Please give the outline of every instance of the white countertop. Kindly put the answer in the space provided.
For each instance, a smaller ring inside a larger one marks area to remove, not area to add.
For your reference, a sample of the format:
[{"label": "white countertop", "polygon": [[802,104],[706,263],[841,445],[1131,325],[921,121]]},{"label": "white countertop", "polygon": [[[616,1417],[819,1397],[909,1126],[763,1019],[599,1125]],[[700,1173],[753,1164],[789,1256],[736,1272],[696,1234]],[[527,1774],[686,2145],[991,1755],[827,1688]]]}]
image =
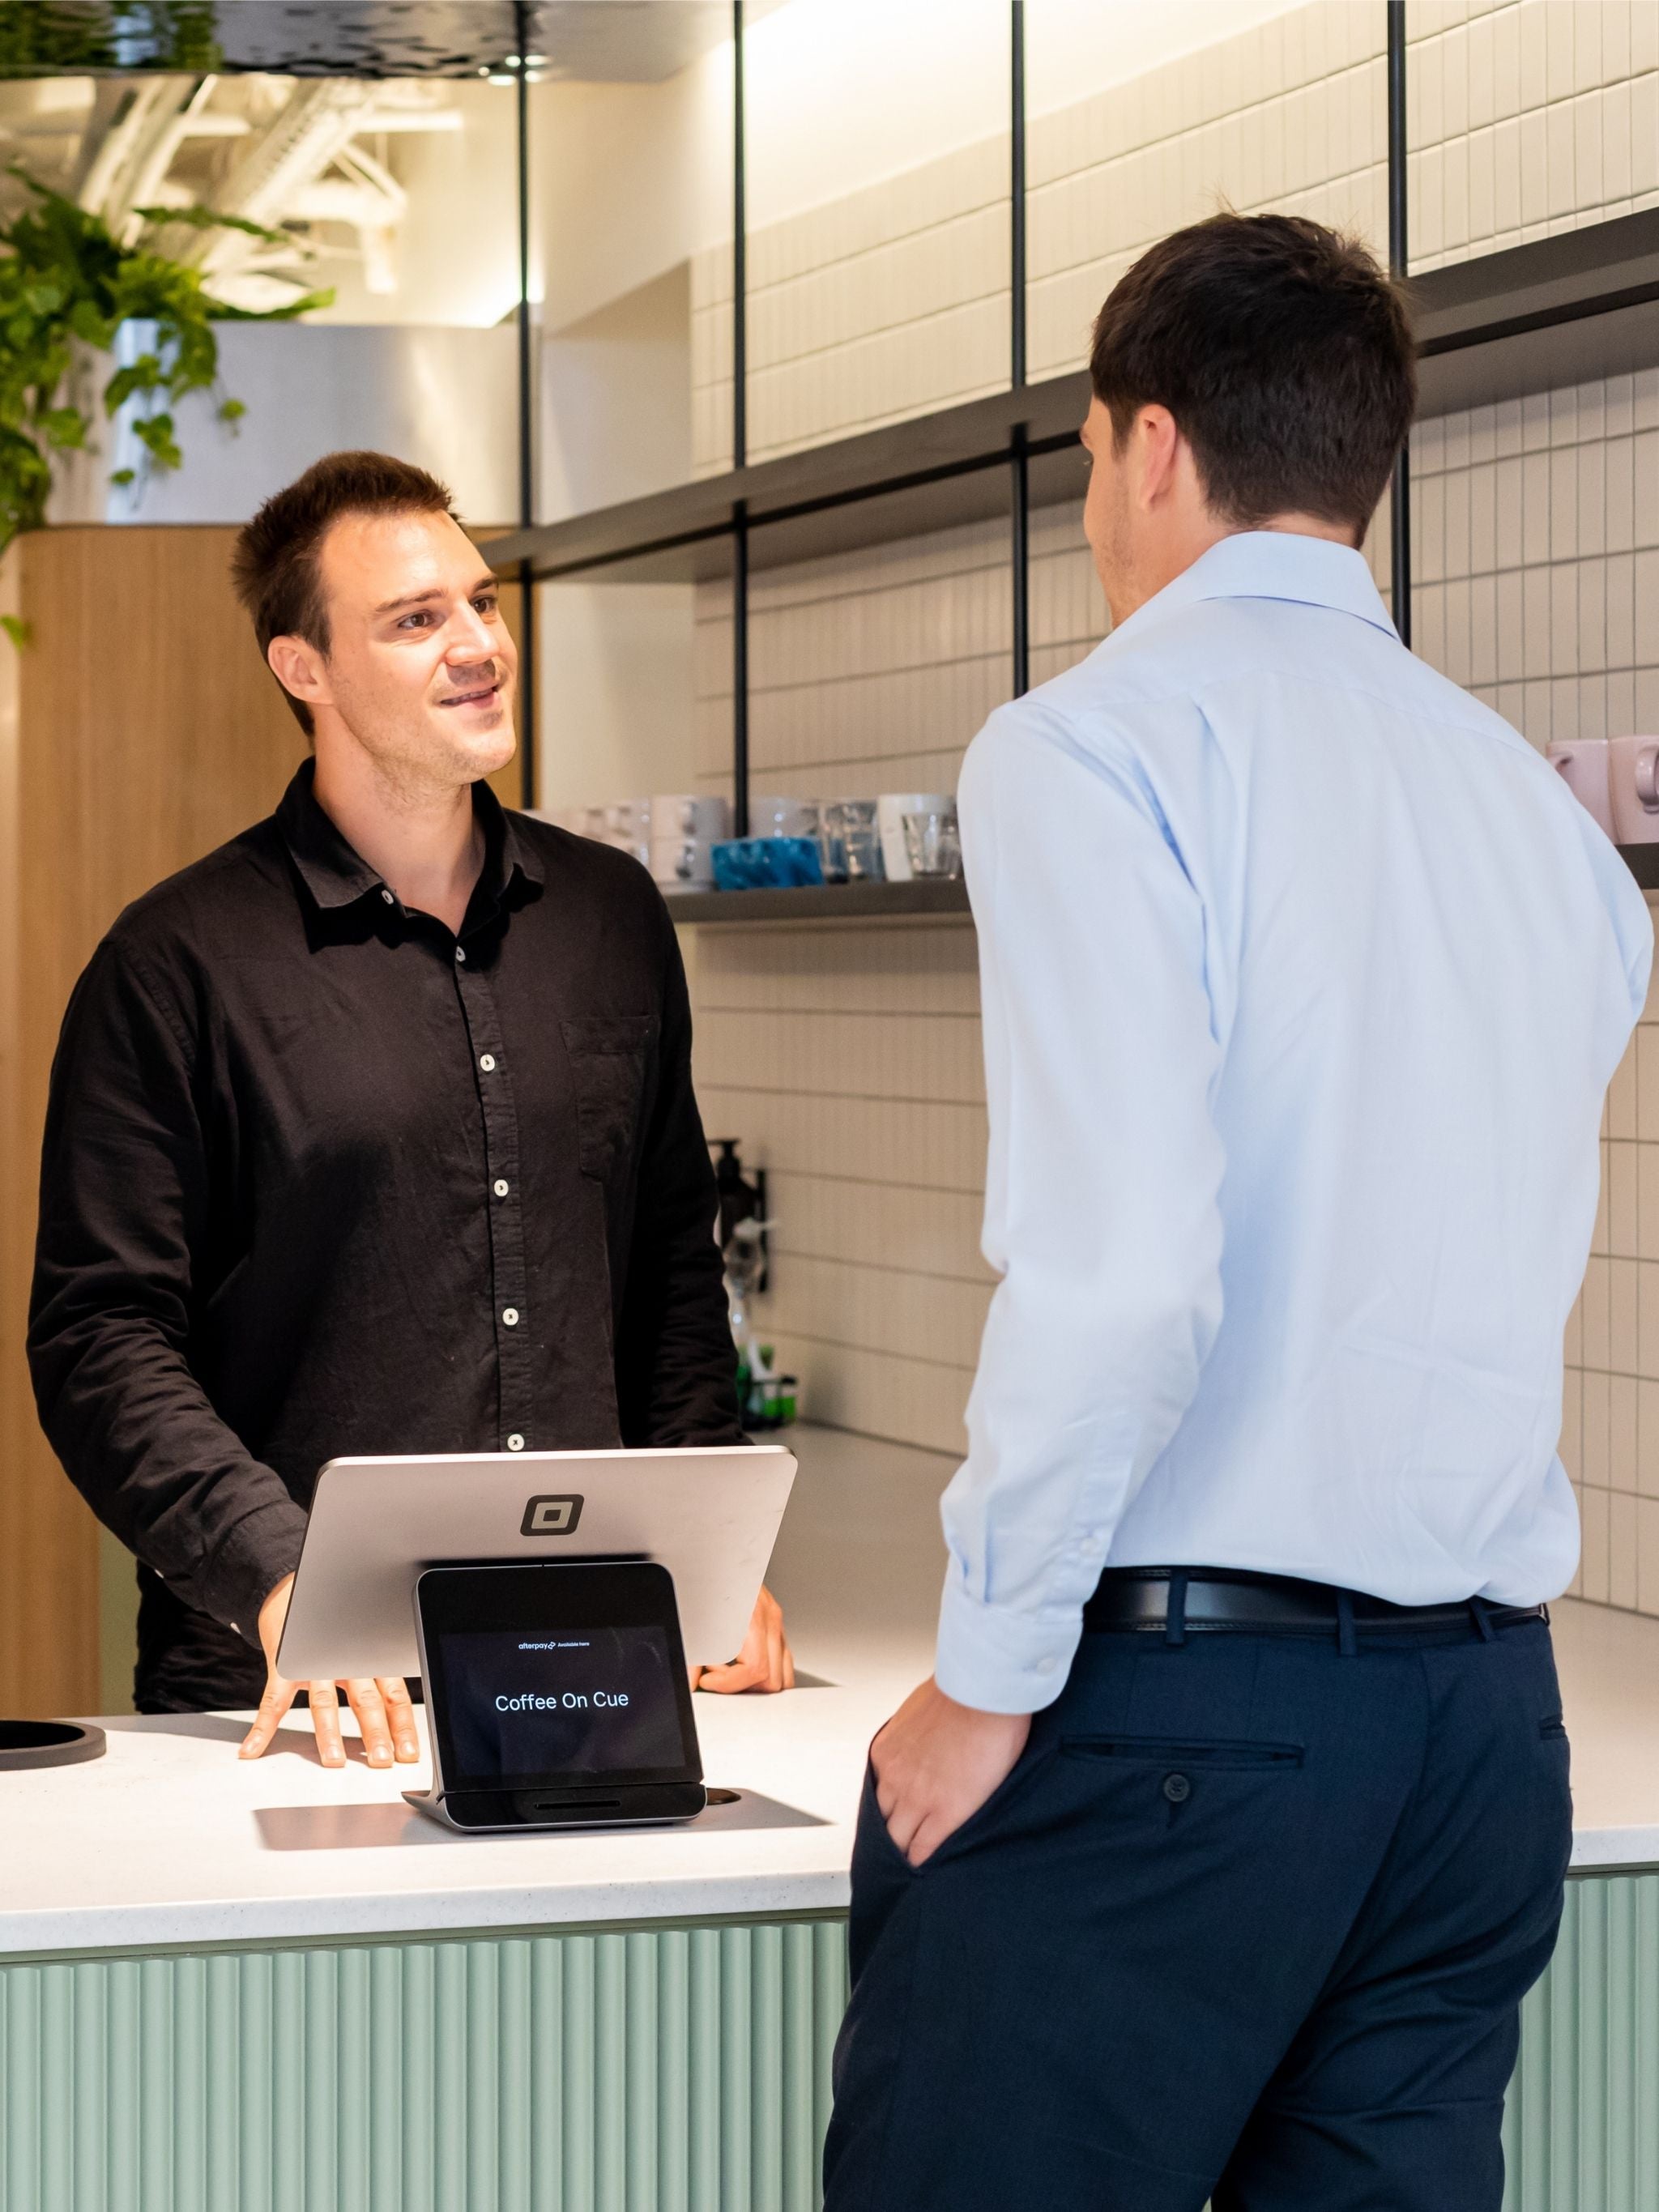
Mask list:
[{"label": "white countertop", "polygon": [[[0,1776],[0,1954],[291,1940],[834,1911],[846,1906],[852,1822],[869,1735],[927,1667],[941,1555],[935,1499],[953,1464],[940,1456],[817,1430],[799,1441],[803,1465],[770,1577],[785,1605],[805,1686],[789,1696],[696,1700],[707,1778],[744,1794],[685,1828],[463,1839],[404,1806],[400,1791],[426,1784],[423,1768],[323,1770],[302,1714],[260,1762],[236,1760],[243,1724],[220,1716],[107,1719],[108,1755],[80,1766]],[[1580,1869],[1659,1864],[1659,1622],[1565,1601],[1554,1610],[1578,1807],[1574,1863]]]}]

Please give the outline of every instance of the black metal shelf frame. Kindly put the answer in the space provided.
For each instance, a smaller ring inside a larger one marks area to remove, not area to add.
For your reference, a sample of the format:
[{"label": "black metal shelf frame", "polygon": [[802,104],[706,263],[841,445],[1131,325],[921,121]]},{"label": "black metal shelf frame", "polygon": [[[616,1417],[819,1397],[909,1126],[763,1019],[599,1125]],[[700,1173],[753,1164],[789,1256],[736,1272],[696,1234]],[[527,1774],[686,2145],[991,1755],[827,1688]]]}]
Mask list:
[{"label": "black metal shelf frame", "polygon": [[[526,584],[586,576],[648,580],[730,578],[732,590],[732,796],[738,833],[747,830],[750,767],[750,584],[757,569],[1003,514],[1010,530],[1012,696],[1030,688],[1030,520],[1032,508],[1083,495],[1087,465],[1077,433],[1091,398],[1087,371],[1028,382],[1024,0],[1010,0],[1010,363],[1006,391],[756,465],[748,461],[744,0],[732,0],[733,61],[733,465],[731,472],[542,526],[532,523],[528,116],[523,68],[520,71],[521,486],[524,527],[489,544],[491,562]],[[1419,325],[1420,415],[1430,416],[1659,362],[1659,210],[1650,210],[1447,265],[1410,279]],[[1407,0],[1381,0],[1385,8],[1389,257],[1395,275],[1407,276]],[[1391,579],[1395,623],[1411,641],[1410,480],[1408,451],[1394,477]],[[526,792],[533,792],[534,729],[526,681]],[[807,915],[800,894],[743,895],[798,902],[781,910]],[[533,653],[534,610],[526,598],[526,651]]]}]

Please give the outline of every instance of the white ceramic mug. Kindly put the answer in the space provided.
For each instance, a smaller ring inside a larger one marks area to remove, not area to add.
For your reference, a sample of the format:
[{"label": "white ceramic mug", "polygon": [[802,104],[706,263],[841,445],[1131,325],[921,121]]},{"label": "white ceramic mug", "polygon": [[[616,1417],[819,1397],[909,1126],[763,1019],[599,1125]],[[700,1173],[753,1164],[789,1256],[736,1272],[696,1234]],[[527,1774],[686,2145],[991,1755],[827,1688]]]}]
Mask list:
[{"label": "white ceramic mug", "polygon": [[665,838],[653,836],[650,847],[652,874],[659,885],[665,889],[705,889],[713,887],[712,840],[705,838]]},{"label": "white ceramic mug", "polygon": [[1609,740],[1603,738],[1556,742],[1547,747],[1546,757],[1574,794],[1610,839],[1614,836],[1610,779]]},{"label": "white ceramic mug", "polygon": [[1626,736],[1608,740],[1607,753],[1613,834],[1619,844],[1630,845],[1659,842],[1659,736]]},{"label": "white ceramic mug", "polygon": [[903,824],[906,813],[933,813],[955,808],[955,800],[951,794],[905,793],[884,793],[878,799],[878,822],[888,881],[897,882],[912,880]]},{"label": "white ceramic mug", "polygon": [[710,842],[723,840],[730,835],[730,801],[722,795],[699,793],[654,795],[650,801],[651,835],[653,843],[691,840]]},{"label": "white ceramic mug", "polygon": [[749,834],[750,837],[817,837],[820,825],[820,805],[816,800],[769,794],[752,795],[750,801]]}]

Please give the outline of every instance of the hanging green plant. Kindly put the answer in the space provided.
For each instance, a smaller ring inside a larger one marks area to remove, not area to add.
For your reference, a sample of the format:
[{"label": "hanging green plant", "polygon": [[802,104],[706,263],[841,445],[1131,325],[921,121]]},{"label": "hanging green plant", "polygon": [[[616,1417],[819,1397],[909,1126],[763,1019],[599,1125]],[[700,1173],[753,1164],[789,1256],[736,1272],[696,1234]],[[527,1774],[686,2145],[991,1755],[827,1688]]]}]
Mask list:
[{"label": "hanging green plant", "polygon": [[[332,291],[311,293],[275,309],[257,312],[236,307],[210,296],[199,270],[143,245],[124,246],[100,219],[13,165],[11,171],[33,197],[21,212],[0,225],[0,554],[20,532],[42,526],[52,485],[53,454],[86,448],[94,422],[67,389],[77,346],[110,353],[121,325],[132,320],[155,325],[154,345],[109,375],[101,392],[104,412],[112,417],[131,399],[150,404],[130,419],[149,469],[173,469],[183,462],[173,408],[191,392],[213,389],[218,378],[218,345],[213,325],[225,320],[286,320],[332,302]],[[235,229],[276,245],[292,245],[287,235],[207,208],[138,209],[147,225]],[[246,411],[239,401],[222,396],[217,416],[231,425]],[[17,618],[0,616],[0,626],[21,643]],[[115,471],[112,483],[131,483],[136,471]]]}]

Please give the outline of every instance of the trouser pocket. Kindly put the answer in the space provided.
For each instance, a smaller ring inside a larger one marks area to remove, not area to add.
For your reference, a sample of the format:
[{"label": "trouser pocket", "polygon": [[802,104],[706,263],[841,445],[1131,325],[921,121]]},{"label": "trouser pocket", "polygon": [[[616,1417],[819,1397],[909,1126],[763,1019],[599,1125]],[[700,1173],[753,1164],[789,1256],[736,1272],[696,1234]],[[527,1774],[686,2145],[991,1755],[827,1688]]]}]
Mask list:
[{"label": "trouser pocket", "polygon": [[1194,1741],[1175,1738],[1158,1739],[1101,1735],[1074,1735],[1061,1739],[1060,1751],[1067,1756],[1157,1764],[1182,1764],[1213,1770],[1284,1767],[1300,1768],[1305,1756],[1302,1747],[1285,1743]]},{"label": "trouser pocket", "polygon": [[1162,1810],[1165,1825],[1172,1826],[1191,1808],[1213,1798],[1223,1802],[1256,1778],[1263,1782],[1297,1773],[1304,1765],[1304,1747],[1284,1742],[1190,1741],[1176,1738],[1143,1738],[1105,1735],[1063,1737],[1059,1747],[1062,1758],[1095,1765],[1121,1784],[1125,1808],[1141,1814]]}]

